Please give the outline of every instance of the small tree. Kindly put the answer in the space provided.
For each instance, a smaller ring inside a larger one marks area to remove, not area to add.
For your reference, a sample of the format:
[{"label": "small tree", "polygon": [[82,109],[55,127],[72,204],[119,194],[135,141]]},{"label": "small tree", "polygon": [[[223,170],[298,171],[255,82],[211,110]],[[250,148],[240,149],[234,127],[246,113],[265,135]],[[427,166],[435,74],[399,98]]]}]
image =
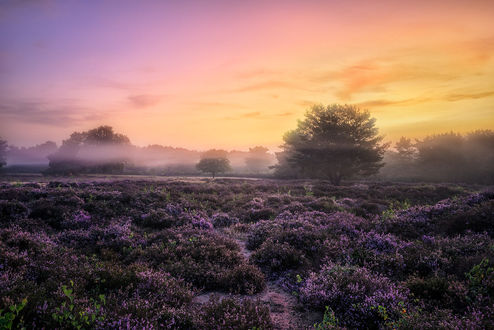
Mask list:
[{"label": "small tree", "polygon": [[200,161],[196,166],[197,169],[202,172],[211,174],[213,178],[215,178],[216,174],[221,173],[227,172],[227,171],[231,170],[230,163],[228,159],[226,158],[204,158],[200,160]]},{"label": "small tree", "polygon": [[6,141],[0,139],[0,168],[6,165],[7,164],[6,159],[7,161],[7,148],[8,146]]},{"label": "small tree", "polygon": [[[316,105],[306,112],[304,120],[298,122],[298,127],[294,130],[287,132],[284,137],[283,149],[285,154],[282,158],[286,160],[280,167],[287,166],[294,168],[301,176],[308,177],[329,179],[333,184],[338,185],[342,179],[357,175],[364,176],[374,174],[384,165],[381,161],[388,144],[382,144],[383,137],[378,135],[378,130],[375,126],[375,119],[370,117],[370,113],[351,105],[340,105],[335,104],[327,106]],[[286,172],[283,168],[279,168],[280,173]]]}]

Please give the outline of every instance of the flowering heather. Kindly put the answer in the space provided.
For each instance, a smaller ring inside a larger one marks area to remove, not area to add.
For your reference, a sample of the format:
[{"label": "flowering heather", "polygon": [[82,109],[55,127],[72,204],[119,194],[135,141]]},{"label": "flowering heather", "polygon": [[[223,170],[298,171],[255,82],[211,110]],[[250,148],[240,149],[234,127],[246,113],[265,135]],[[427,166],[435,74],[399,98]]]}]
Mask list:
[{"label": "flowering heather", "polygon": [[369,327],[374,328],[384,324],[388,317],[392,318],[399,317],[400,311],[405,305],[407,294],[395,284],[388,279],[377,274],[372,274],[366,269],[353,266],[344,266],[328,263],[317,273],[311,273],[300,290],[302,301],[310,305],[321,309],[327,306],[336,312],[336,316],[342,320],[344,326],[355,328]]},{"label": "flowering heather", "polygon": [[0,183],[0,322],[12,322],[12,328],[147,329],[253,329],[287,328],[282,317],[303,313],[320,316],[317,321],[303,317],[295,328],[310,328],[314,325],[345,328],[492,328],[494,305],[494,193],[467,186],[370,183],[336,187],[324,182],[225,179],[188,181],[99,180],[79,182],[59,181],[20,184]]}]

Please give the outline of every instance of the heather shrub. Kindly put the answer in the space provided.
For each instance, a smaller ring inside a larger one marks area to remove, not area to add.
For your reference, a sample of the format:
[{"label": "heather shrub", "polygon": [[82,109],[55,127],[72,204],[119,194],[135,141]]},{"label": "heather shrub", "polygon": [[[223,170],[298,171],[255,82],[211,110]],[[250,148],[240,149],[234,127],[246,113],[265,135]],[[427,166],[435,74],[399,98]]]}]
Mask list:
[{"label": "heather shrub", "polygon": [[411,297],[418,299],[426,304],[428,308],[440,306],[443,308],[448,308],[457,312],[460,312],[467,304],[467,298],[468,288],[463,283],[451,278],[441,277],[437,275],[431,275],[431,276],[424,278],[413,276],[407,279],[404,285],[409,289]]},{"label": "heather shrub", "polygon": [[220,301],[217,297],[212,297],[210,301],[202,309],[199,329],[229,329],[233,330],[240,329],[246,330],[255,329],[273,329],[268,307],[264,306],[258,301],[253,301],[249,299],[239,300],[232,298],[225,298]]},{"label": "heather shrub", "polygon": [[229,270],[224,273],[222,280],[229,284],[229,289],[231,293],[244,294],[251,295],[263,291],[266,285],[263,273],[256,267],[252,265],[248,264],[241,264]]},{"label": "heather shrub", "polygon": [[[492,261],[494,257],[492,223],[493,192],[471,193],[476,187],[441,185],[370,183],[335,187],[325,182],[287,181],[255,181],[222,179],[211,182],[108,180],[104,182],[52,183],[46,185],[0,184],[0,310],[0,318],[26,298],[27,302],[16,316],[13,326],[40,328],[164,328],[201,329],[270,327],[268,307],[249,300],[227,298],[201,306],[192,299],[198,292],[216,291],[238,295],[249,295],[262,292],[266,286],[265,275],[276,285],[300,298],[300,308],[314,308],[327,314],[318,328],[491,328],[493,323]],[[238,243],[227,236],[247,239],[246,246],[252,253],[248,262]],[[71,299],[64,293],[63,285],[73,299],[74,311],[67,310]]]},{"label": "heather shrub", "polygon": [[67,216],[62,223],[63,228],[72,229],[87,229],[91,226],[92,222],[92,218],[90,214],[88,212],[81,210],[80,210],[76,212],[71,216]]},{"label": "heather shrub", "polygon": [[321,198],[314,199],[307,203],[307,207],[315,211],[325,212],[328,213],[336,211],[338,208],[334,200],[330,198],[326,197],[319,197]]},{"label": "heather shrub", "polygon": [[273,218],[276,214],[274,210],[270,208],[264,208],[258,209],[252,208],[240,219],[245,222],[255,222],[261,220],[265,220]]},{"label": "heather shrub", "polygon": [[437,227],[436,231],[440,231],[452,236],[470,231],[471,232],[481,233],[486,232],[492,237],[494,237],[494,198],[480,203],[469,208],[455,212],[447,217],[443,217],[437,220]]},{"label": "heather shrub", "polygon": [[140,226],[152,228],[157,229],[161,229],[170,228],[175,225],[176,225],[178,221],[164,209],[156,209],[149,212],[150,213],[142,214],[136,223]]},{"label": "heather shrub", "polygon": [[255,224],[251,230],[247,238],[246,247],[250,250],[254,250],[260,247],[263,242],[268,239],[268,237],[276,235],[282,228],[281,224],[277,221],[267,221],[263,220],[265,221],[260,221]]},{"label": "heather shrub", "polygon": [[67,205],[59,200],[52,197],[47,198],[41,198],[31,203],[31,208],[30,217],[40,219],[56,229],[61,229],[61,224],[65,219],[65,217],[73,213],[77,210],[77,206]]},{"label": "heather shrub", "polygon": [[8,223],[26,216],[28,212],[27,207],[22,202],[15,200],[0,200],[0,222]]},{"label": "heather shrub", "polygon": [[[161,232],[151,237],[149,241],[150,245],[141,251],[136,250],[137,258],[144,262],[148,262],[177,277],[182,278],[199,288],[203,288],[209,290],[215,290],[230,291],[230,283],[223,280],[224,274],[241,264],[243,260],[238,245],[233,241],[208,231],[183,227],[178,231]],[[251,285],[256,286],[255,282]]]},{"label": "heather shrub", "polygon": [[322,267],[320,272],[311,274],[300,290],[301,300],[305,303],[322,311],[328,305],[335,313],[344,326],[353,327],[365,327],[376,328],[384,325],[388,319],[397,319],[400,314],[400,310],[407,298],[406,292],[384,277],[370,272],[366,269],[353,266],[342,266],[330,263]]},{"label": "heather shrub", "polygon": [[229,227],[238,223],[239,222],[238,218],[234,217],[231,216],[226,213],[216,213],[211,217],[211,221],[214,227],[216,228]]},{"label": "heather shrub", "polygon": [[390,213],[383,213],[380,224],[383,231],[390,232],[405,238],[414,239],[433,233],[454,235],[468,231],[487,232],[492,234],[492,223],[493,205],[492,200],[494,196],[492,192],[487,191],[482,193],[474,194],[460,198],[454,198],[441,201],[432,206],[416,206],[403,210]]},{"label": "heather shrub", "polygon": [[293,247],[287,243],[282,243],[268,239],[250,257],[253,262],[260,267],[270,272],[276,272],[294,269],[302,266],[307,261],[302,253],[302,252]]}]

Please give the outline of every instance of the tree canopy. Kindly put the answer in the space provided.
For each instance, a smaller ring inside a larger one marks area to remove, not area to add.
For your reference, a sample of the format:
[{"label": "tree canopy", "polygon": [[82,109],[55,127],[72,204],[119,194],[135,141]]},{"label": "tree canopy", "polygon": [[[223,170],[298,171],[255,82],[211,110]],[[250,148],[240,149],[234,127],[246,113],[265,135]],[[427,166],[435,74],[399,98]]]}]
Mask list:
[{"label": "tree canopy", "polygon": [[382,144],[383,137],[378,134],[378,130],[375,126],[375,119],[371,117],[369,112],[350,105],[315,105],[306,112],[304,119],[299,121],[296,129],[288,132],[284,136],[283,153],[277,157],[282,161],[277,171],[283,172],[287,170],[283,167],[288,167],[301,176],[305,177],[329,179],[332,183],[338,185],[343,178],[347,178],[357,175],[364,176],[376,173],[383,165],[382,161],[384,153],[389,144]]},{"label": "tree canopy", "polygon": [[268,166],[269,166],[271,162],[271,158],[268,153],[269,149],[265,147],[261,146],[257,146],[249,149],[249,156],[245,158],[245,163],[248,170],[252,172],[257,173],[268,170]]},{"label": "tree canopy", "polygon": [[75,132],[70,135],[69,139],[64,140],[58,151],[48,157],[51,172],[64,172],[71,173],[84,171],[111,172],[122,172],[125,161],[125,150],[120,147],[130,147],[130,141],[127,136],[114,132],[112,127],[108,126],[102,126],[83,132]]},{"label": "tree canopy", "polygon": [[211,174],[213,178],[219,173],[223,173],[228,171],[231,170],[230,163],[228,159],[226,158],[202,158],[198,164],[196,166],[197,169],[202,172]]}]

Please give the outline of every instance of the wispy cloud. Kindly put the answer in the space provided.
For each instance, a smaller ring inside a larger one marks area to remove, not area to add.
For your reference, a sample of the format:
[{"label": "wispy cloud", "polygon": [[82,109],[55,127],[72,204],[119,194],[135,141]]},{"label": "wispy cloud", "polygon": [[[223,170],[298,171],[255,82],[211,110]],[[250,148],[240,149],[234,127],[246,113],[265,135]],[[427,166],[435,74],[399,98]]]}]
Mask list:
[{"label": "wispy cloud", "polygon": [[486,91],[482,92],[464,93],[462,93],[446,95],[445,100],[453,102],[455,101],[459,101],[467,99],[478,99],[490,97],[494,96],[494,91]]},{"label": "wispy cloud", "polygon": [[244,113],[234,116],[228,116],[223,119],[230,120],[253,119],[272,119],[278,117],[289,117],[295,114],[292,112],[283,112],[271,114],[264,114],[260,112],[250,112],[248,113]]},{"label": "wispy cloud", "polygon": [[367,107],[372,108],[376,107],[399,106],[411,106],[423,103],[437,101],[442,101],[455,102],[464,100],[479,99],[485,98],[494,97],[494,91],[480,91],[476,92],[457,93],[440,95],[432,97],[421,97],[398,100],[378,99],[370,100],[362,102],[357,103],[358,106],[366,108]]},{"label": "wispy cloud", "polygon": [[162,95],[161,95],[139,94],[141,95],[132,95],[127,98],[129,102],[133,107],[138,108],[145,108],[153,106],[159,104],[163,97],[163,95]]},{"label": "wispy cloud", "polygon": [[294,113],[292,112],[285,112],[281,113],[275,114],[276,117],[288,117],[294,115]]},{"label": "wispy cloud", "polygon": [[423,98],[414,98],[399,100],[378,99],[361,102],[357,103],[357,105],[364,108],[369,107],[375,107],[398,106],[407,106],[414,105],[431,101],[434,99],[425,97]]},{"label": "wispy cloud", "polygon": [[89,109],[80,105],[74,100],[63,100],[56,102],[34,99],[17,100],[7,101],[0,105],[0,117],[4,120],[17,120],[23,122],[36,123],[51,126],[75,125],[84,122],[103,119],[106,116],[102,113],[93,112]]}]

